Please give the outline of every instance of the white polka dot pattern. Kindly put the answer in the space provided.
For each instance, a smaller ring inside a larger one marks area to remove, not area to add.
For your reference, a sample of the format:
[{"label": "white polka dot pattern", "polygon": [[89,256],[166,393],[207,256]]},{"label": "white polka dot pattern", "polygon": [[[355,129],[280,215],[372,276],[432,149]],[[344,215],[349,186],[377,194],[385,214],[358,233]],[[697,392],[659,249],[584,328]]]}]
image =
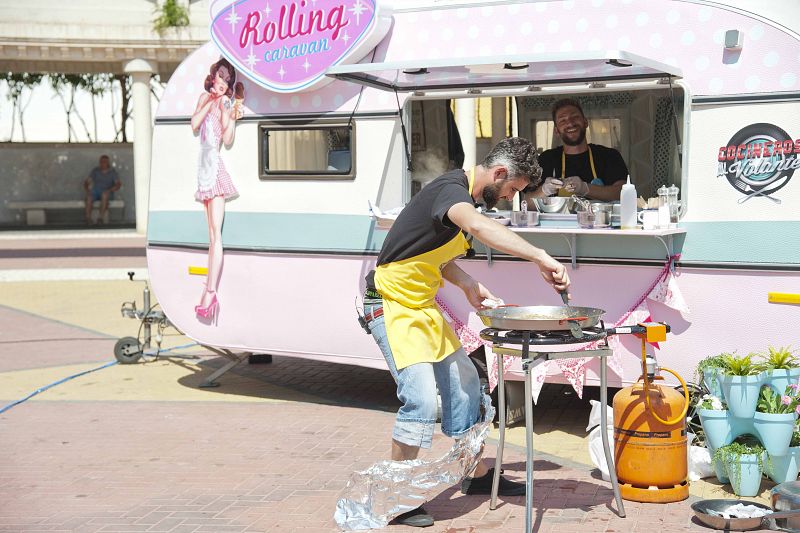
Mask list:
[{"label": "white polka dot pattern", "polygon": [[[669,2],[642,0],[589,0],[578,2],[547,2],[517,3],[502,7],[485,6],[461,7],[452,13],[442,10],[395,14],[390,40],[381,44],[377,59],[388,62],[453,56],[466,57],[498,54],[574,52],[621,49],[680,67],[694,95],[707,95],[800,90],[798,40],[768,23],[714,6],[700,6],[691,2]],[[314,91],[279,95],[259,88],[246,80],[245,114],[271,114],[293,112],[350,112],[361,88],[351,83],[334,81]],[[188,116],[201,91],[209,67],[220,55],[213,43],[207,43],[183,62],[174,73],[158,107],[157,116]],[[393,109],[396,105],[394,95],[366,87],[358,108],[364,111]],[[725,30],[740,28],[745,36],[742,51],[725,51],[723,45]],[[506,30],[513,19],[517,31]]]}]

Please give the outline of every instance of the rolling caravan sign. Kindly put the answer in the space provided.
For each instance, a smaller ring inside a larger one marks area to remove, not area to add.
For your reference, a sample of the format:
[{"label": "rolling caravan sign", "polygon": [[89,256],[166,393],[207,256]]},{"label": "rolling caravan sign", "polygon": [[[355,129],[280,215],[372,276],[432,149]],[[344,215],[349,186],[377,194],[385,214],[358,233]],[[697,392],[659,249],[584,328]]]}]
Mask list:
[{"label": "rolling caravan sign", "polygon": [[391,24],[391,12],[377,0],[215,0],[211,6],[211,36],[223,55],[243,74],[264,88],[277,92],[294,92],[315,89],[330,81],[324,74],[333,65],[358,62],[384,38]]}]

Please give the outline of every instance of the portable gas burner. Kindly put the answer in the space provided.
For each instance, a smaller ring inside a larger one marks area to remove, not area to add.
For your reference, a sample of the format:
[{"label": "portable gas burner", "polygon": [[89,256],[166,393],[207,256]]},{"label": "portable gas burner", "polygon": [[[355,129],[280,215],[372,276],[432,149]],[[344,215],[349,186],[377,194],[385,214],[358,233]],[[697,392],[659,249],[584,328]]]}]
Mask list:
[{"label": "portable gas burner", "polygon": [[[613,354],[607,343],[608,335],[625,334],[645,335],[649,324],[606,329],[598,317],[594,324],[581,327],[579,336],[575,328],[565,329],[510,329],[514,324],[504,317],[503,327],[489,327],[480,333],[481,338],[492,343],[492,352],[498,356],[498,406],[500,414],[505,412],[505,401],[503,355],[521,357],[525,380],[525,392],[524,411],[526,431],[526,533],[532,529],[533,478],[533,430],[531,398],[532,394],[532,369],[547,361],[558,359],[600,357],[600,380],[601,434],[604,453],[620,517],[626,517],[607,432],[608,395],[607,390],[607,357]],[[490,509],[495,510],[504,447],[506,418],[501,415],[499,419],[499,438],[490,503]],[[552,351],[547,347],[597,343],[595,348],[560,351]],[[519,328],[536,328],[529,320]],[[491,319],[484,316],[482,320],[492,326]],[[660,328],[669,327],[659,323]],[[552,319],[547,324],[554,324]],[[563,321],[558,327],[564,326]]]}]

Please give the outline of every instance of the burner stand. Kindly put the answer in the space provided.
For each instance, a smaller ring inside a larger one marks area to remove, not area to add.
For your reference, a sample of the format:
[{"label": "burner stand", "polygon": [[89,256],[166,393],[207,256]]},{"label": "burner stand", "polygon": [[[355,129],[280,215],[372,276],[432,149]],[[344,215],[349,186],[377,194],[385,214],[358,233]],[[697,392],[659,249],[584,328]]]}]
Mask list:
[{"label": "burner stand", "polygon": [[[607,430],[607,359],[613,352],[608,346],[606,339],[608,334],[617,333],[600,327],[583,330],[584,336],[577,340],[569,331],[541,332],[510,330],[503,330],[488,328],[481,331],[480,335],[482,339],[492,342],[492,352],[498,356],[498,383],[499,435],[490,502],[490,510],[495,510],[504,447],[506,419],[505,414],[505,401],[503,355],[521,357],[525,378],[525,390],[524,411],[526,430],[526,533],[531,533],[533,524],[532,514],[533,504],[533,440],[532,401],[532,369],[546,361],[570,358],[600,357],[601,434],[604,452],[620,517],[626,517],[610,447]],[[550,351],[548,346],[571,344],[588,344],[599,340],[598,348],[563,351]]]}]

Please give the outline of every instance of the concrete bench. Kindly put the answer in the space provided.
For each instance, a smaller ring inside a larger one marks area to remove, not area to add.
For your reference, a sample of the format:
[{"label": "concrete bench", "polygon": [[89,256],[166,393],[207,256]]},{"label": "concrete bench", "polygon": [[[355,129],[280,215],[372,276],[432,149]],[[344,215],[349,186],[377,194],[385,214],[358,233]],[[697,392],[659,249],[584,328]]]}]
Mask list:
[{"label": "concrete bench", "polygon": [[[10,209],[16,209],[25,210],[26,214],[26,224],[30,226],[38,226],[46,224],[46,210],[69,210],[74,209],[81,210],[85,210],[85,204],[83,200],[62,200],[60,201],[28,201],[10,202],[7,204]],[[124,200],[109,200],[109,211],[112,209],[122,209],[124,218]],[[93,217],[97,217],[101,201],[93,201]]]}]

